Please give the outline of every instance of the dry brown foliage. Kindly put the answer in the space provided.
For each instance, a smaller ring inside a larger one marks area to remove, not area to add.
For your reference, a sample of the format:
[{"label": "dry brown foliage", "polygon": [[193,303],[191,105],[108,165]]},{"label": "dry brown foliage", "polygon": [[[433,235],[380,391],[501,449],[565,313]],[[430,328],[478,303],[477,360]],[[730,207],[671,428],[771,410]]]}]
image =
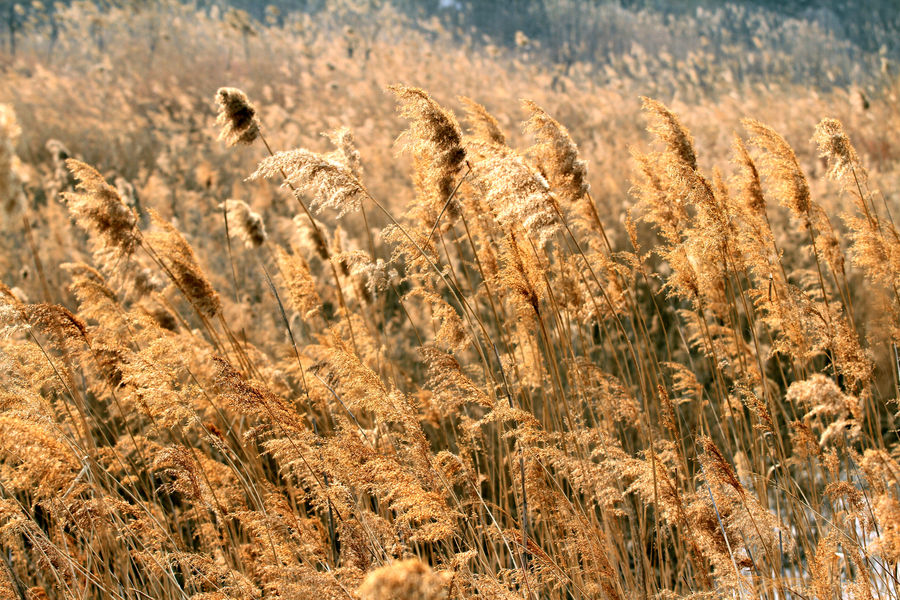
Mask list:
[{"label": "dry brown foliage", "polygon": [[[897,86],[888,84],[854,110],[846,90],[810,95],[788,84],[763,91],[736,83],[732,97],[685,92],[690,104],[636,97],[637,80],[597,87],[583,64],[563,73],[515,55],[493,54],[435,23],[416,29],[384,6],[382,37],[291,17],[265,25],[234,9],[224,14],[181,4],[103,11],[79,1],[54,13],[64,57],[47,51],[49,30],[35,21],[20,53],[0,65],[0,266],[0,598],[452,600],[466,598],[896,598],[900,551],[900,446],[896,421],[900,324],[900,236],[892,216],[897,210]],[[449,102],[459,91],[485,98],[458,97],[467,118],[460,127]],[[244,82],[250,94],[221,83]]]}]

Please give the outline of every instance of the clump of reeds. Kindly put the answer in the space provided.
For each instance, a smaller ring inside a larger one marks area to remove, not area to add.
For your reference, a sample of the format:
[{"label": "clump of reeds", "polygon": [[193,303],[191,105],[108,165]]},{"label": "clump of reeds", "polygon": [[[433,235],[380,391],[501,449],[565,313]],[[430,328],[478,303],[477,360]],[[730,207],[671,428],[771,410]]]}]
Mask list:
[{"label": "clump of reeds", "polygon": [[[0,104],[0,195],[22,192],[33,229],[4,228],[11,252],[0,298],[0,597],[254,599],[316,596],[357,600],[454,600],[466,598],[895,598],[900,547],[900,442],[895,421],[897,345],[900,341],[900,240],[892,219],[894,198],[875,189],[877,177],[838,120],[822,120],[813,136],[835,190],[819,182],[805,151],[760,121],[747,121],[713,171],[704,169],[705,126],[653,99],[642,100],[651,140],[633,139],[633,207],[621,220],[603,217],[623,205],[613,194],[625,169],[619,155],[588,165],[594,136],[577,121],[563,125],[535,102],[525,101],[527,148],[502,131],[511,116],[462,98],[470,128],[465,135],[452,112],[419,87],[392,86],[409,129],[400,137],[412,154],[412,182],[401,183],[402,169],[375,156],[344,127],[330,130],[331,149],[273,151],[266,136],[281,143],[317,117],[268,109],[281,92],[262,90],[259,112],[239,89],[221,87],[216,96],[222,141],[266,153],[255,168],[228,168],[239,156],[198,144],[197,107],[174,95],[162,108],[186,133],[168,136],[152,160],[97,171],[51,140],[35,166],[18,163],[12,114]],[[851,197],[838,215],[832,194]],[[237,14],[243,44],[251,22]],[[287,187],[287,203],[268,179]]]}]

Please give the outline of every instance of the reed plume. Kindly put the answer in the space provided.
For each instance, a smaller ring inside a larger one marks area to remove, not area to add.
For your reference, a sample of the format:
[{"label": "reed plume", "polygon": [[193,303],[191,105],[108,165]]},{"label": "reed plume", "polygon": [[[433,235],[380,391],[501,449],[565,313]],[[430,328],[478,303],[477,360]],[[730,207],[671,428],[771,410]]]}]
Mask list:
[{"label": "reed plume", "polygon": [[657,138],[661,140],[665,145],[667,152],[693,170],[697,170],[697,161],[694,146],[694,140],[690,133],[683,127],[678,118],[670,109],[660,102],[651,98],[642,97],[642,108],[653,116],[653,122],[647,130]]},{"label": "reed plume", "polygon": [[311,272],[308,264],[298,252],[290,254],[279,246],[276,251],[276,255],[280,271],[283,277],[288,292],[287,297],[292,307],[306,318],[310,318],[322,308],[322,301],[318,293],[315,280]]},{"label": "reed plume", "polygon": [[531,100],[523,100],[523,106],[530,116],[523,128],[534,137],[538,143],[529,150],[529,154],[533,155],[545,177],[553,188],[557,190],[569,202],[578,202],[590,189],[587,179],[587,163],[579,157],[578,149],[567,129]]},{"label": "reed plume", "polygon": [[337,150],[330,154],[329,158],[334,161],[343,163],[357,179],[362,180],[363,170],[361,155],[356,145],[354,137],[351,131],[348,127],[341,127],[325,134]]},{"label": "reed plume", "polygon": [[194,251],[179,231],[157,213],[151,210],[150,217],[155,229],[144,234],[144,239],[153,250],[173,281],[187,298],[206,317],[215,317],[221,310],[222,306],[219,296],[200,267]]},{"label": "reed plume", "polygon": [[262,217],[257,213],[252,211],[244,201],[230,199],[219,205],[220,209],[224,210],[230,226],[234,228],[234,234],[242,240],[248,248],[257,248],[264,244],[268,237]]},{"label": "reed plume", "polygon": [[365,600],[443,600],[447,598],[445,584],[447,579],[446,574],[435,573],[426,565],[416,559],[408,559],[374,570],[368,575],[358,591],[361,598]]},{"label": "reed plume", "polygon": [[811,208],[809,185],[798,163],[795,153],[784,138],[769,127],[753,119],[745,119],[741,122],[751,135],[751,143],[764,151],[760,159],[764,169],[764,174],[772,179],[776,196],[783,205],[789,208],[795,217],[805,222],[809,222],[809,212]]},{"label": "reed plume", "polygon": [[68,159],[65,164],[79,182],[75,192],[67,192],[63,196],[70,211],[79,225],[91,233],[95,254],[103,266],[111,266],[118,259],[132,254],[139,242],[136,229],[137,221],[133,212],[123,201],[116,188],[110,185],[95,169],[84,163],[73,159]]},{"label": "reed plume", "polygon": [[227,87],[222,87],[217,91],[215,99],[218,109],[217,124],[222,127],[219,139],[225,140],[229,147],[240,144],[248,145],[253,143],[260,134],[260,124],[256,114],[256,109],[249,101],[245,93],[239,89]]},{"label": "reed plume", "polygon": [[485,107],[468,97],[462,96],[459,99],[464,106],[467,116],[467,120],[472,131],[472,136],[483,142],[502,146],[506,146],[506,138],[497,119],[489,113]]},{"label": "reed plume", "polygon": [[529,167],[523,158],[517,155],[488,158],[476,164],[474,170],[479,183],[483,190],[485,199],[503,229],[520,226],[541,245],[550,240],[561,227],[556,202],[549,192],[550,186],[544,178]]},{"label": "reed plume", "polygon": [[286,184],[290,184],[300,189],[310,191],[315,197],[310,206],[312,210],[318,212],[325,208],[336,210],[339,218],[359,210],[362,202],[368,195],[362,184],[345,164],[332,161],[325,156],[305,149],[298,149],[290,151],[279,152],[262,160],[248,179],[252,180],[283,176]]},{"label": "reed plume", "polygon": [[[426,219],[430,220],[429,227],[435,222],[444,205],[448,201],[455,186],[455,181],[466,159],[466,152],[462,145],[463,135],[454,115],[436,102],[423,89],[402,85],[394,85],[389,88],[398,99],[400,115],[410,121],[410,127],[400,139],[413,156],[419,190],[423,196],[422,200],[427,209]],[[449,206],[452,215],[456,212],[452,202]]]}]

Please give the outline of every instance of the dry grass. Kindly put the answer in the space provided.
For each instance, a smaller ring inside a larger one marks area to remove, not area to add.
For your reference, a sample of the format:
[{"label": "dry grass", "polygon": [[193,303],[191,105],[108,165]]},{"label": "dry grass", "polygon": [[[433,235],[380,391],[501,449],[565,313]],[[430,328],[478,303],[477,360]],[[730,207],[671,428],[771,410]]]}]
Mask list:
[{"label": "dry grass", "polygon": [[[384,31],[348,53],[348,37],[325,28],[236,27],[233,19],[176,6],[121,14],[125,28],[78,4],[59,15],[54,41],[36,24],[4,67],[0,109],[0,268],[0,598],[316,598],[428,600],[463,598],[892,598],[900,595],[900,442],[896,433],[900,331],[900,234],[892,218],[897,202],[897,86],[871,91],[863,108],[857,91],[810,92],[786,83],[761,90],[736,83],[734,96],[698,95],[691,105],[637,97],[638,79],[612,90],[548,70],[515,57],[477,54],[436,25],[423,33],[386,12]],[[456,93],[467,118],[458,121],[450,105]],[[246,82],[246,93],[219,85]]]}]

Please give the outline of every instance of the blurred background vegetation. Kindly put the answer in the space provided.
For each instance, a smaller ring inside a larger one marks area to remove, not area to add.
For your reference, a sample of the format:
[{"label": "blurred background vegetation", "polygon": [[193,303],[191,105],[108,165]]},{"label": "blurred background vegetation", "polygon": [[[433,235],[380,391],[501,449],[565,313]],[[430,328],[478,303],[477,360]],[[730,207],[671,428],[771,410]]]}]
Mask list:
[{"label": "blurred background vegetation", "polygon": [[[567,75],[581,62],[595,66],[601,78],[605,66],[619,71],[624,57],[633,57],[637,64],[630,69],[637,72],[645,60],[663,59],[687,67],[700,66],[701,87],[715,92],[715,86],[704,80],[704,72],[735,71],[729,75],[744,81],[789,80],[823,89],[853,85],[875,86],[892,76],[891,70],[900,58],[896,41],[900,32],[900,13],[897,0],[873,0],[865,2],[818,2],[810,0],[759,0],[735,3],[705,0],[483,0],[319,0],[198,0],[184,4],[197,9],[222,11],[237,28],[252,36],[255,25],[283,25],[302,16],[312,17],[316,27],[348,27],[364,46],[382,33],[374,16],[387,9],[408,19],[409,26],[422,29],[436,22],[465,42],[490,47],[527,49],[531,60],[555,64]],[[74,2],[30,2],[0,0],[4,41],[14,50],[17,38],[42,17],[65,9]],[[155,9],[168,2],[138,0],[94,3],[101,8]]]}]

